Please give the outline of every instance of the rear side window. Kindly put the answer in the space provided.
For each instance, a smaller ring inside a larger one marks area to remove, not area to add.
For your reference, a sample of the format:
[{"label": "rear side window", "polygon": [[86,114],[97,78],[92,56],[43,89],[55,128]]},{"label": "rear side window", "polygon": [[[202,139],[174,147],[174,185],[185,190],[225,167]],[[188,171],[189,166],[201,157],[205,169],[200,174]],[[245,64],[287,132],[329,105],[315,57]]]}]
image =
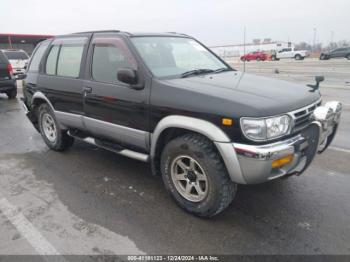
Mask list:
[{"label": "rear side window", "polygon": [[118,69],[123,68],[134,68],[134,62],[130,61],[130,57],[126,51],[126,50],[119,46],[112,44],[95,44],[94,46],[92,68],[92,78],[97,81],[104,82],[117,82],[117,73]]},{"label": "rear side window", "polygon": [[53,75],[57,74],[56,73],[57,58],[59,50],[59,46],[58,45],[54,45],[51,49],[46,61],[46,74]]},{"label": "rear side window", "polygon": [[85,45],[62,45],[61,48],[58,60],[57,67],[57,75],[61,76],[72,77],[78,77],[80,72],[80,68],[82,57],[84,46]]},{"label": "rear side window", "polygon": [[42,42],[39,47],[38,47],[34,53],[30,62],[29,68],[28,71],[38,71],[39,69],[40,62],[42,58],[42,57],[46,50],[48,46],[49,42],[47,40],[46,42]]}]

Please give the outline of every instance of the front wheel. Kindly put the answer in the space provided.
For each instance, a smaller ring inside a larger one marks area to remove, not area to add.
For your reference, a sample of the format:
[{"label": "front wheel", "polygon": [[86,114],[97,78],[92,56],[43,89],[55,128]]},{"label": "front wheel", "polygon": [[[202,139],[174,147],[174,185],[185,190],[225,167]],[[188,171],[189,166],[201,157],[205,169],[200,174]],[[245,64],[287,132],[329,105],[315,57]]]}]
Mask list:
[{"label": "front wheel", "polygon": [[345,57],[349,60],[350,60],[350,54]]},{"label": "front wheel", "polygon": [[194,134],[187,134],[171,141],[166,145],[162,153],[161,160],[161,168],[163,181],[167,190],[168,190],[178,205],[187,211],[195,215],[203,217],[211,217],[223,211],[232,201],[235,195],[237,187],[230,179],[221,158],[212,142],[200,135]]},{"label": "front wheel", "polygon": [[66,131],[62,130],[59,125],[52,110],[48,105],[44,103],[44,104],[40,105],[38,112],[38,121],[41,134],[45,142],[49,148],[58,151],[63,151],[67,149],[73,145],[74,140],[75,139],[68,135]]}]

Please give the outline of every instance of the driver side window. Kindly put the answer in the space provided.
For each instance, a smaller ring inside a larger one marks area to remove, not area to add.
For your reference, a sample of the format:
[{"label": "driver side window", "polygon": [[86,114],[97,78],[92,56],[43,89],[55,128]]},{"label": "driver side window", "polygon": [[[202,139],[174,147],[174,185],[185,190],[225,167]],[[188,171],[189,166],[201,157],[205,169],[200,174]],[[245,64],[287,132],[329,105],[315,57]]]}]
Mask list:
[{"label": "driver side window", "polygon": [[93,79],[100,82],[104,82],[113,83],[118,82],[117,77],[117,71],[122,68],[129,68],[136,69],[135,63],[133,59],[131,59],[130,54],[126,51],[125,47],[116,44],[108,43],[95,43],[93,46],[92,67],[91,73]]}]

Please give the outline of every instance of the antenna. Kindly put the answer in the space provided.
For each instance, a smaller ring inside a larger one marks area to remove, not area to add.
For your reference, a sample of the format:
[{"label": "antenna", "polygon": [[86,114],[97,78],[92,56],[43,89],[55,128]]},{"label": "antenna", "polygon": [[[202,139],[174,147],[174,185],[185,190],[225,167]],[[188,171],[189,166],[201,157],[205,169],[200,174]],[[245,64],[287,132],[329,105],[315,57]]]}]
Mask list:
[{"label": "antenna", "polygon": [[[244,57],[246,53],[246,26],[244,26],[244,33],[243,46],[244,50],[243,55]],[[247,59],[244,59],[243,72],[245,72],[246,61],[245,60]]]}]

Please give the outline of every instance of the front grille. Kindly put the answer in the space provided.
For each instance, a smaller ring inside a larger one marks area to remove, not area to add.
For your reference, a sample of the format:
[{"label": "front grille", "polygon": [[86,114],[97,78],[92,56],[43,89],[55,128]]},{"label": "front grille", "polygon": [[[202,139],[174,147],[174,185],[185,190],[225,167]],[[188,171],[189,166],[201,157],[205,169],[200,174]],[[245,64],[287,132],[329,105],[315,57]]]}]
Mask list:
[{"label": "front grille", "polygon": [[292,132],[293,133],[297,132],[305,128],[312,120],[310,116],[316,108],[317,107],[321,105],[321,101],[319,101],[303,108],[296,110],[290,113],[294,121],[294,126]]}]

